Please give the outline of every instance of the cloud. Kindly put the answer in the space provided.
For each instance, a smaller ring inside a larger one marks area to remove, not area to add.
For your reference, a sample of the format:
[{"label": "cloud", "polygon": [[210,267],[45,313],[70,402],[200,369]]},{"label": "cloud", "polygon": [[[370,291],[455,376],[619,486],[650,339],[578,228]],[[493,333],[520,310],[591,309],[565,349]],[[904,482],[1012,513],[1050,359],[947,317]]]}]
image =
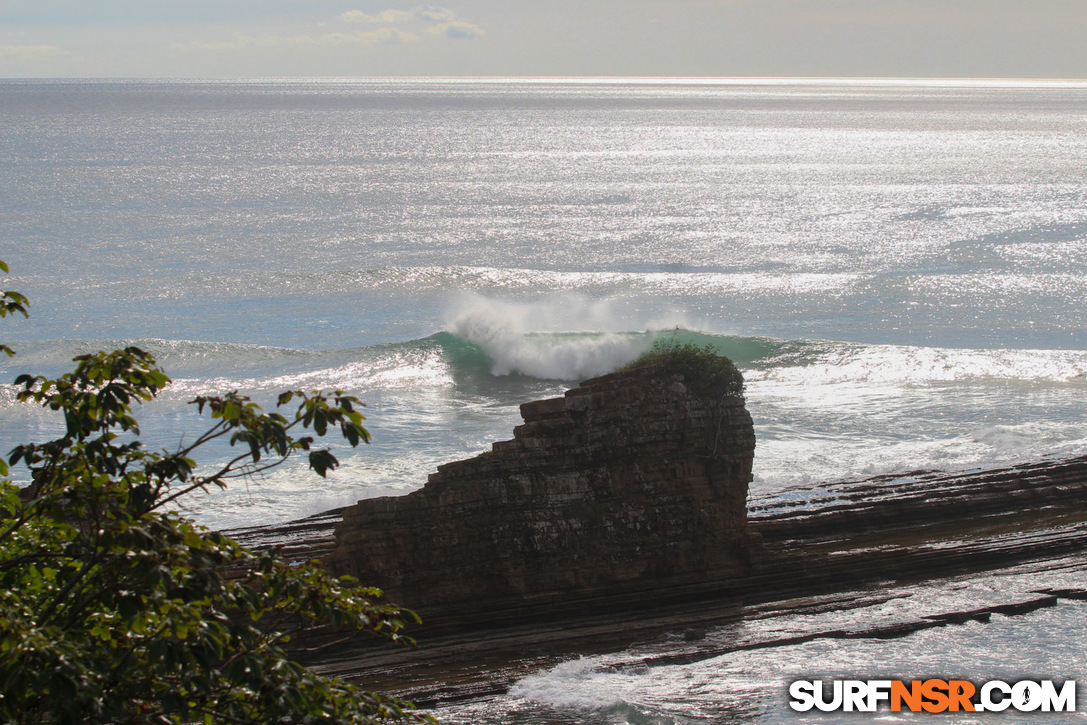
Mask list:
[{"label": "cloud", "polygon": [[393,9],[388,9],[373,15],[357,10],[351,10],[340,15],[339,18],[344,21],[350,23],[381,24],[391,24],[411,22],[416,17],[413,12]]},{"label": "cloud", "polygon": [[0,45],[0,59],[25,60],[39,60],[59,53],[61,49],[55,45],[40,44],[34,45],[10,45]]},{"label": "cloud", "polygon": [[460,18],[450,9],[421,5],[410,10],[388,9],[373,13],[351,10],[339,14],[333,21],[314,25],[306,30],[290,34],[269,33],[265,34],[239,33],[228,39],[206,41],[176,42],[169,47],[176,52],[253,50],[280,47],[365,45],[395,45],[420,42],[427,39],[472,40],[486,35],[484,28]]},{"label": "cloud", "polygon": [[182,53],[194,51],[229,51],[273,48],[279,46],[331,46],[355,44],[360,45],[393,45],[420,41],[421,37],[417,34],[394,28],[385,27],[369,31],[282,35],[238,35],[228,40],[206,42],[202,41],[185,43],[176,42],[171,44],[171,50]]},{"label": "cloud", "polygon": [[427,7],[425,8],[417,8],[415,11],[419,16],[428,21],[441,22],[453,21],[456,20],[456,15],[453,11],[441,8]]},{"label": "cloud", "polygon": [[312,42],[323,44],[347,44],[351,43],[368,44],[395,44],[417,42],[421,39],[417,34],[395,28],[382,28],[372,31],[345,33],[327,33],[316,38]]},{"label": "cloud", "polygon": [[451,21],[428,27],[424,32],[428,35],[445,37],[456,40],[472,40],[480,37],[486,34],[484,30],[478,26],[474,24],[462,21]]},{"label": "cloud", "polygon": [[483,36],[487,33],[480,26],[462,19],[453,11],[445,8],[430,6],[419,6],[409,10],[387,9],[374,14],[367,13],[360,10],[351,10],[341,14],[338,19],[346,23],[394,26],[406,33],[431,37],[441,37],[458,40],[472,40]]}]

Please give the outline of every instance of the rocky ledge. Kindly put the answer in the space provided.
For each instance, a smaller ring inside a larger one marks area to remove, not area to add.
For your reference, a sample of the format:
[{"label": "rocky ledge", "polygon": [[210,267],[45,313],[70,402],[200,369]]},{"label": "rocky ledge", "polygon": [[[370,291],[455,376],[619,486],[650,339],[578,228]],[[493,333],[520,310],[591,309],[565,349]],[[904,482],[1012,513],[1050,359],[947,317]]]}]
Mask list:
[{"label": "rocky ledge", "polygon": [[991,592],[999,601],[959,612],[939,604],[920,619],[797,636],[900,636],[922,628],[1029,611],[1064,598],[1083,599],[1087,572],[1087,458],[1042,462],[1014,468],[953,474],[923,473],[828,484],[795,496],[746,501],[755,439],[736,370],[714,358],[657,358],[636,367],[585,382],[562,397],[523,405],[524,424],[486,455],[441,466],[424,487],[406,496],[375,499],[283,527],[233,532],[248,544],[282,543],[299,557],[321,557],[339,573],[351,573],[422,614],[418,650],[378,649],[360,643],[323,651],[321,669],[430,701],[496,692],[525,671],[570,655],[621,650],[677,630],[697,643],[646,664],[682,661],[737,649],[782,644],[774,639],[697,645],[702,633],[727,624],[813,608],[850,610],[883,592],[921,582],[932,592],[964,573],[1031,567],[1026,589]]},{"label": "rocky ledge", "polygon": [[467,619],[510,622],[643,603],[648,592],[690,595],[747,573],[749,562],[746,503],[755,442],[751,418],[745,409],[739,374],[725,358],[678,354],[654,357],[627,370],[589,380],[560,397],[521,405],[524,424],[515,428],[513,440],[495,443],[492,450],[475,458],[440,466],[423,488],[405,496],[368,499],[343,510],[330,562],[333,569],[384,589],[391,600],[409,603],[431,626],[458,624]]}]

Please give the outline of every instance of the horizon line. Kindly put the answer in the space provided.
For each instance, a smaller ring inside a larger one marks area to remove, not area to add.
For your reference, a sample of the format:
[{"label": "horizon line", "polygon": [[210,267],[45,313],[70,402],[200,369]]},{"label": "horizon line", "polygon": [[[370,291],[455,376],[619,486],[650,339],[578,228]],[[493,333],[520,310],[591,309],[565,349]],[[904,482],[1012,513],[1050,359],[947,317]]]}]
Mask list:
[{"label": "horizon line", "polygon": [[553,75],[499,76],[445,76],[407,75],[402,76],[238,76],[234,77],[106,76],[84,76],[0,77],[0,82],[112,82],[243,83],[456,83],[503,84],[508,83],[590,85],[671,85],[750,86],[771,85],[912,86],[973,87],[1044,87],[1087,88],[1087,78],[1019,77],[857,76],[611,76],[589,75],[559,76]]}]

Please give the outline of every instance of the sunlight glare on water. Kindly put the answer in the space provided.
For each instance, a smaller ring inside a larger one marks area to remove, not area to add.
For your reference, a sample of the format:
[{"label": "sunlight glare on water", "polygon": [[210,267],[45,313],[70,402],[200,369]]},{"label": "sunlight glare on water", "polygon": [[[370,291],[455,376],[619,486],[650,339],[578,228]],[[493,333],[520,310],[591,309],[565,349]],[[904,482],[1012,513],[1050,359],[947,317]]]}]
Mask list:
[{"label": "sunlight glare on water", "polygon": [[[713,348],[742,367],[757,439],[752,505],[769,507],[833,496],[833,481],[927,469],[984,468],[1087,453],[1087,173],[1087,83],[1013,81],[497,79],[304,82],[0,81],[0,234],[12,272],[3,283],[31,297],[31,319],[5,322],[3,339],[20,353],[0,368],[8,381],[23,372],[60,375],[79,353],[137,343],[156,354],[176,383],[141,414],[143,440],[154,449],[175,447],[208,426],[187,401],[200,394],[236,389],[270,409],[281,387],[341,388],[362,398],[374,442],[357,450],[336,450],[344,465],[326,481],[293,464],[194,503],[189,512],[212,527],[265,523],[307,515],[362,498],[416,490],[439,464],[472,456],[511,436],[522,402],[560,395],[580,379],[630,361],[661,337]],[[1063,605],[1027,618],[927,632],[895,642],[815,643],[723,657],[689,666],[607,671],[598,658],[568,663],[523,679],[510,696],[441,711],[444,723],[812,723],[784,710],[783,680],[818,663],[821,672],[998,673],[1007,661],[1053,675],[1082,673],[1083,610]],[[0,438],[8,447],[61,434],[63,421],[17,403],[11,389],[0,389]],[[209,451],[209,466],[233,454],[226,446]],[[1007,714],[995,722],[1031,721]]]}]

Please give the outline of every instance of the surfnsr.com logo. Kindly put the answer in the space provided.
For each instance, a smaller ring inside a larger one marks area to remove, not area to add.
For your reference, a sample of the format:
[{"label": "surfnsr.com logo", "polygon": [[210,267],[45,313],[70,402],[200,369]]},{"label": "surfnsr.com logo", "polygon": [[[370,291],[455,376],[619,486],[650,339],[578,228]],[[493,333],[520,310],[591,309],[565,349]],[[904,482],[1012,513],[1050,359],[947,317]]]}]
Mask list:
[{"label": "surfnsr.com logo", "polygon": [[915,712],[1000,712],[1010,709],[1022,712],[1074,712],[1076,708],[1076,682],[1067,679],[1058,686],[1053,680],[1024,680],[1012,683],[995,680],[986,682],[978,686],[966,680],[931,679],[906,681],[898,680],[847,680],[832,680],[827,688],[822,680],[797,680],[789,686],[790,706],[794,711],[805,712],[815,709],[822,711],[874,712],[883,707],[893,712],[905,710]]}]

